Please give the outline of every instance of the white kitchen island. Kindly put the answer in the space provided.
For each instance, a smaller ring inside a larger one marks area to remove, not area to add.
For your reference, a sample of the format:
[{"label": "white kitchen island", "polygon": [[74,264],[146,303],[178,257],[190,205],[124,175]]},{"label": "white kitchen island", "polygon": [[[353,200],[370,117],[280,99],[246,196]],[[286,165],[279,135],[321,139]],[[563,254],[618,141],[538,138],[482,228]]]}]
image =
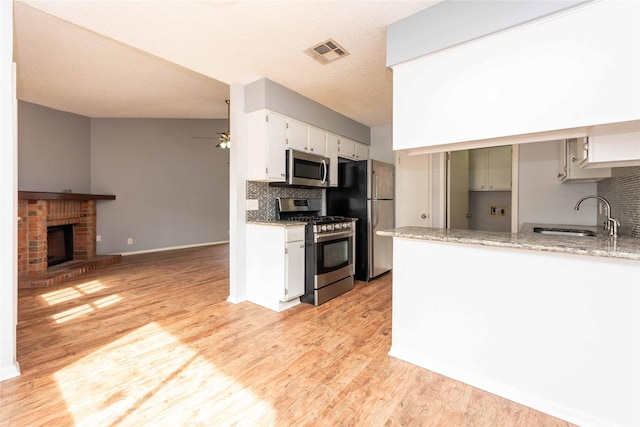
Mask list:
[{"label": "white kitchen island", "polygon": [[391,355],[577,424],[639,426],[640,422],[640,239],[620,237],[614,241],[606,237],[591,238],[546,236],[530,233],[516,234],[406,227],[378,233],[394,237],[392,342]]}]

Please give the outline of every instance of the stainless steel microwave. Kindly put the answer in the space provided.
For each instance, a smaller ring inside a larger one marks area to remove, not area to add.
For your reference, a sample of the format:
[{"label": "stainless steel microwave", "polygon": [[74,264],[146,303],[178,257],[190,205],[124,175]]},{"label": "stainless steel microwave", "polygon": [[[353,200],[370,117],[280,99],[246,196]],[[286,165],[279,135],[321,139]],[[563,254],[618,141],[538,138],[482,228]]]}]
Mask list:
[{"label": "stainless steel microwave", "polygon": [[289,148],[286,152],[286,179],[288,185],[310,187],[329,187],[329,176],[330,158],[314,154],[297,151]]}]

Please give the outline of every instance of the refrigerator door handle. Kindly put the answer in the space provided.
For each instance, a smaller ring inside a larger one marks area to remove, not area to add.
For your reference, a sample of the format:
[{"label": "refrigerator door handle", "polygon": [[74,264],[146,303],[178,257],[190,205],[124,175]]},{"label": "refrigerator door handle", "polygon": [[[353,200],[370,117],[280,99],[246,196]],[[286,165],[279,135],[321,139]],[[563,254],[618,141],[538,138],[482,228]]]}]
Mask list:
[{"label": "refrigerator door handle", "polygon": [[375,172],[373,172],[374,177],[375,181],[375,196],[372,198],[377,199],[378,199],[379,191],[379,177],[377,173]]},{"label": "refrigerator door handle", "polygon": [[374,229],[378,226],[380,213],[380,204],[378,200],[374,200],[373,202],[375,202],[375,212],[373,224],[373,229]]}]

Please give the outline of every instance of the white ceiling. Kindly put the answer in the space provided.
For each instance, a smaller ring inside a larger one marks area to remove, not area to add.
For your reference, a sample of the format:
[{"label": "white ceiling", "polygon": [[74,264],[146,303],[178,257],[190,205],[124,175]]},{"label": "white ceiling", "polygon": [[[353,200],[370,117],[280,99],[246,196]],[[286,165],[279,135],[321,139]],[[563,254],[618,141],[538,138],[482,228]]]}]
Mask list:
[{"label": "white ceiling", "polygon": [[[229,85],[235,83],[247,84],[265,77],[370,127],[392,123],[392,73],[385,65],[385,34],[387,25],[437,3],[433,1],[137,1],[66,1],[14,1],[15,40],[14,54],[18,72],[18,99],[61,110],[92,117],[226,118]],[[332,37],[351,54],[325,66],[305,54],[303,50]]]}]

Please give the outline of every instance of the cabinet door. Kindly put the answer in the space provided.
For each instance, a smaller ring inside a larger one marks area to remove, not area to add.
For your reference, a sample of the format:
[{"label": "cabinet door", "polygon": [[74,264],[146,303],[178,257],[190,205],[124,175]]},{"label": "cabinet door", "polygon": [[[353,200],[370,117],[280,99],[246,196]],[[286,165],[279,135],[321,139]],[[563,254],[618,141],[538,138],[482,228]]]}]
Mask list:
[{"label": "cabinet door", "polygon": [[579,153],[582,149],[582,144],[579,144],[580,141],[574,138],[559,142],[565,145],[564,153],[566,157],[558,161],[564,162],[566,169],[566,175],[564,178],[559,175],[559,179],[564,182],[576,181],[577,182],[596,182],[605,178],[611,177],[611,168],[602,168],[588,169],[580,167]]},{"label": "cabinet door", "polygon": [[512,151],[511,146],[502,146],[500,147],[493,147],[489,149],[487,176],[487,185],[489,190],[511,190]]},{"label": "cabinet door", "polygon": [[304,241],[296,241],[286,243],[285,258],[285,279],[283,301],[288,301],[303,295],[305,290],[305,277],[304,273],[305,265],[305,246]]},{"label": "cabinet door", "polygon": [[338,156],[339,150],[338,143],[339,139],[337,135],[326,132],[326,155],[330,160],[329,172],[330,178],[330,187],[338,187]]},{"label": "cabinet door", "polygon": [[634,132],[593,136],[589,137],[585,145],[587,156],[581,167],[619,167],[640,166],[640,131]]},{"label": "cabinet door", "polygon": [[286,142],[287,148],[291,148],[300,151],[307,151],[308,147],[308,130],[309,126],[306,124],[290,118],[288,117],[286,127]]},{"label": "cabinet door", "polygon": [[484,148],[478,149],[469,150],[469,189],[478,191],[479,190],[486,190],[486,171],[489,153],[489,148]]},{"label": "cabinet door", "polygon": [[342,137],[338,139],[339,156],[344,157],[350,159],[355,159],[355,141]]},{"label": "cabinet door", "polygon": [[354,150],[355,160],[367,160],[369,157],[369,147],[366,145],[361,143],[355,142],[354,146]]},{"label": "cabinet door", "polygon": [[309,151],[319,155],[326,155],[326,132],[323,130],[309,125],[309,130],[308,147]]},{"label": "cabinet door", "polygon": [[562,182],[566,180],[568,176],[567,153],[567,144],[566,140],[562,140],[558,142],[558,180]]},{"label": "cabinet door", "polygon": [[286,175],[286,154],[286,117],[270,112],[267,117],[267,137],[266,154],[266,166],[265,170],[267,179],[281,181],[285,179]]}]

